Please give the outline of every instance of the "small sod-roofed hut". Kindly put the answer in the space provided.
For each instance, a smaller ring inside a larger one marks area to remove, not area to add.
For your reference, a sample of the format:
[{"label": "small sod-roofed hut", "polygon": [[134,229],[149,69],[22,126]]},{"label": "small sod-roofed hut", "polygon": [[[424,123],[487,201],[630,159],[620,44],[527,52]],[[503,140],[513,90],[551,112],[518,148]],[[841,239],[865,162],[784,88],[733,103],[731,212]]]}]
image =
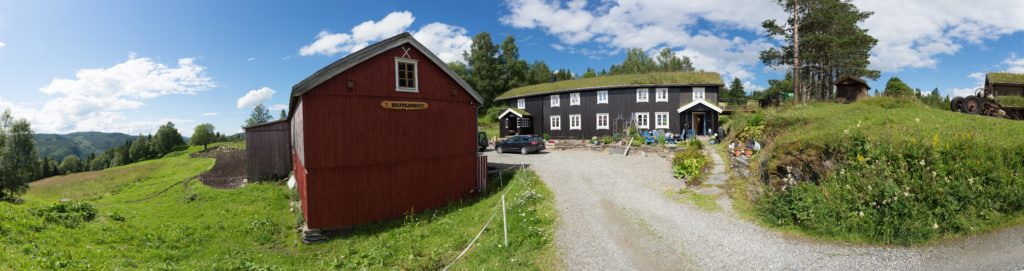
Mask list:
[{"label": "small sod-roofed hut", "polygon": [[870,89],[869,85],[862,79],[850,76],[843,76],[835,83],[836,91],[836,101],[842,103],[851,103],[861,98],[868,97],[868,92]]}]

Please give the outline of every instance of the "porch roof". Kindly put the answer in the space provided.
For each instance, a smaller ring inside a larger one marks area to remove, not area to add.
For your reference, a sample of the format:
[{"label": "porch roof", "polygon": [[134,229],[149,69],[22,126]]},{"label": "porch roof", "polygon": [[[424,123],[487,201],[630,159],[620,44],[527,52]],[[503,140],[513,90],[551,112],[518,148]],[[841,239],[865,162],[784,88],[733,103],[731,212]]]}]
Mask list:
[{"label": "porch roof", "polygon": [[722,113],[722,109],[706,101],[707,100],[699,99],[701,100],[696,100],[679,108],[676,113],[681,113],[686,111],[690,109],[699,104],[703,105],[717,112],[718,113]]},{"label": "porch roof", "polygon": [[498,116],[498,119],[504,118],[507,114],[511,113],[521,118],[530,116],[532,115],[528,112],[524,110],[516,108],[509,108],[506,110]]}]

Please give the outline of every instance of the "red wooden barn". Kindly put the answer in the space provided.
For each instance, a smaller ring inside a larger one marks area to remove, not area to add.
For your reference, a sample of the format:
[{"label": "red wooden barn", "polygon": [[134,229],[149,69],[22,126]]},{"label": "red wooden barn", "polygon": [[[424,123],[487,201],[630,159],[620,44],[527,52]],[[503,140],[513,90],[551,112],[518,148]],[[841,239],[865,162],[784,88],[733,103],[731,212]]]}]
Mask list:
[{"label": "red wooden barn", "polygon": [[293,168],[308,229],[334,229],[403,216],[409,213],[439,207],[470,194],[476,187],[478,157],[475,144],[477,125],[476,111],[483,99],[442,61],[406,32],[355,52],[325,67],[294,86],[290,98]]}]

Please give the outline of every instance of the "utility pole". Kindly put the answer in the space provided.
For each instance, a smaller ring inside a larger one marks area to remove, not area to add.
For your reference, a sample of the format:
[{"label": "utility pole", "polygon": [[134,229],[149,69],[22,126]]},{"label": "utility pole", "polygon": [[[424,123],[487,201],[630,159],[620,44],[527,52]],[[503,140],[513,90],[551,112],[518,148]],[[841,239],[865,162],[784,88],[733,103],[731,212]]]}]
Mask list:
[{"label": "utility pole", "polygon": [[794,33],[793,37],[794,49],[793,77],[794,93],[794,97],[799,104],[801,97],[799,90],[800,89],[799,70],[799,22],[798,20],[799,0],[794,0],[793,11],[792,9],[793,17],[793,25]]}]

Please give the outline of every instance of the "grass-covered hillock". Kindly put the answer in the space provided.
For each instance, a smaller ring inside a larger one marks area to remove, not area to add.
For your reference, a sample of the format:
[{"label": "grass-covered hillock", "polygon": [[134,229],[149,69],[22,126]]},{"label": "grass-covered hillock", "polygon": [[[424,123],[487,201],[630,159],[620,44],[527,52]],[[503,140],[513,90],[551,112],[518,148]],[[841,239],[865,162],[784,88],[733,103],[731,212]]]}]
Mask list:
[{"label": "grass-covered hillock", "polygon": [[770,176],[766,192],[754,204],[766,223],[795,228],[813,235],[833,239],[873,243],[909,244],[993,229],[1020,220],[1024,210],[1024,122],[931,109],[914,101],[880,97],[864,100],[849,105],[821,103],[782,109],[767,114],[766,134],[768,162],[763,170]]},{"label": "grass-covered hillock", "polygon": [[[194,158],[190,155],[203,149],[195,146],[187,150],[161,158],[104,170],[57,177],[34,183],[19,205],[0,202],[0,270],[157,270],[393,270],[437,270],[450,263],[477,233],[494,211],[502,193],[507,193],[510,247],[503,247],[501,212],[476,244],[452,270],[521,270],[558,268],[552,243],[555,214],[551,193],[531,171],[506,172],[503,189],[494,178],[490,194],[458,202],[446,207],[396,220],[361,226],[351,233],[324,243],[309,245],[302,244],[295,229],[298,218],[288,203],[295,196],[284,184],[252,183],[237,189],[213,189],[192,178],[214,166],[211,158]],[[60,203],[59,199],[71,199],[69,203]]]}]

